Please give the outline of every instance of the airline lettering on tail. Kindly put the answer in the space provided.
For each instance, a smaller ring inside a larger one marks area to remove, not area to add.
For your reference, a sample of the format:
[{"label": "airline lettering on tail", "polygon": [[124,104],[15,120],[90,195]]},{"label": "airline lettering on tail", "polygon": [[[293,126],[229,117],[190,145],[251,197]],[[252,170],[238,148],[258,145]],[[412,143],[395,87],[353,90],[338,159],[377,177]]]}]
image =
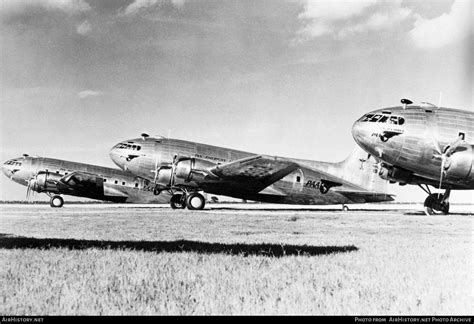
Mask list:
[{"label": "airline lettering on tail", "polygon": [[308,180],[305,184],[304,186],[307,187],[311,188],[320,189],[321,185],[322,185],[321,181],[312,180]]}]

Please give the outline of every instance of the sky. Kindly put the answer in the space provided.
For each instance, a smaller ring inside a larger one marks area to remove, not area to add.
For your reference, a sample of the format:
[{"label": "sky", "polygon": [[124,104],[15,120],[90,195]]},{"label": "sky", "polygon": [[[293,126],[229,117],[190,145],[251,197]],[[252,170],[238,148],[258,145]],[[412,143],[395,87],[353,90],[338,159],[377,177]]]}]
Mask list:
[{"label": "sky", "polygon": [[[142,132],[260,153],[325,161],[343,160],[356,145],[351,135],[352,123],[367,111],[399,104],[401,98],[408,98],[416,102],[425,101],[473,111],[472,1],[462,0],[431,1],[371,0],[348,1],[270,0],[203,1],[195,0],[4,0],[0,2],[0,161],[20,156],[24,153],[113,167],[108,154],[110,148],[121,140],[139,137]],[[2,175],[0,179],[0,200],[23,199],[27,190]],[[426,195],[418,187],[390,185],[389,189],[401,201],[423,201]],[[451,202],[473,201],[471,192],[452,192]]]}]

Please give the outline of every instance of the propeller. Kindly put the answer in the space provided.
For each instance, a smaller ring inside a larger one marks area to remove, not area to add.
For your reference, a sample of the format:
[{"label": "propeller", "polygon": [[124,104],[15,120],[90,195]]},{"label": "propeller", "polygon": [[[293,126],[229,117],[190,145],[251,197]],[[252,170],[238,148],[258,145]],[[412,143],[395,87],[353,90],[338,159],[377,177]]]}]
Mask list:
[{"label": "propeller", "polygon": [[27,181],[27,187],[26,196],[26,200],[29,201],[31,196],[31,195],[32,190],[34,194],[35,191],[35,189],[34,187],[36,183],[38,174],[37,170]]},{"label": "propeller", "polygon": [[[27,181],[27,188],[26,195],[26,199],[28,202],[33,192],[35,195],[37,187],[36,189],[35,186],[37,182],[37,178],[40,172],[38,170],[39,166],[37,163],[35,171],[33,173]],[[42,166],[44,163],[44,157],[42,157],[40,165]],[[24,154],[23,155],[24,159],[28,157],[30,155]]]},{"label": "propeller", "polygon": [[155,165],[154,170],[151,171],[155,174],[154,179],[154,185],[156,186],[157,179],[159,171],[158,168],[158,158],[156,152],[155,155]]},{"label": "propeller", "polygon": [[[439,143],[433,138],[437,152],[440,154],[441,158],[441,166],[440,171],[439,186],[438,190],[441,190],[442,186],[443,178],[446,172],[446,162],[448,161],[449,157],[453,155],[456,151],[459,146],[463,141],[464,140],[462,135],[460,135],[453,143],[449,144],[441,151]],[[438,191],[438,199],[439,197],[440,193]]]}]

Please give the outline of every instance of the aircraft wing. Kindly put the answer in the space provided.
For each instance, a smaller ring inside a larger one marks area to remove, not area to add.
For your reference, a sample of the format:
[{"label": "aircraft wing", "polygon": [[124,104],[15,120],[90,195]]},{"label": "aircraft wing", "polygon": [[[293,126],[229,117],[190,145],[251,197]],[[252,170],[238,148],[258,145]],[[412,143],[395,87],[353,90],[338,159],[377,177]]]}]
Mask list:
[{"label": "aircraft wing", "polygon": [[102,196],[103,195],[109,197],[126,198],[129,196],[126,193],[114,188],[107,183],[104,183],[103,178],[95,174],[79,171],[75,171],[64,176],[58,181],[57,186],[63,193],[68,194],[82,194]]},{"label": "aircraft wing", "polygon": [[57,183],[58,188],[63,192],[67,194],[80,193],[88,192],[89,193],[95,193],[99,194],[103,193],[103,178],[95,174],[79,171],[74,171],[62,177]]},{"label": "aircraft wing", "polygon": [[238,160],[228,163],[219,165],[210,170],[210,172],[224,180],[232,182],[236,184],[240,184],[250,191],[258,192],[284,177],[297,169],[299,165],[292,161],[280,158],[261,155],[251,157]]}]

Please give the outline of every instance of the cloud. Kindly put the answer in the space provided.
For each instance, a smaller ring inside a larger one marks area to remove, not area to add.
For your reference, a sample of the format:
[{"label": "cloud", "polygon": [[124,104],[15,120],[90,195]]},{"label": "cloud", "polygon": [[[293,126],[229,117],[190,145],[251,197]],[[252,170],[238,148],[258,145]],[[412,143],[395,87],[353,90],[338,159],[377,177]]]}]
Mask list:
[{"label": "cloud", "polygon": [[319,0],[306,0],[303,11],[298,17],[302,22],[303,26],[297,33],[299,41],[303,41],[324,36],[329,36],[337,39],[341,39],[352,35],[374,31],[387,30],[398,26],[409,18],[413,16],[412,10],[401,6],[402,1],[398,0],[394,1],[374,0],[360,0],[338,1],[331,2]]},{"label": "cloud", "polygon": [[305,26],[297,33],[304,38],[316,38],[324,35],[337,33],[336,26],[342,22],[351,18],[360,16],[366,9],[375,4],[377,0],[359,0],[339,1],[311,0],[307,0],[304,5],[304,11],[299,15],[299,19],[305,22]]},{"label": "cloud", "polygon": [[411,9],[405,8],[393,8],[384,12],[376,12],[366,19],[358,23],[348,25],[340,29],[337,35],[340,37],[345,37],[351,34],[382,30],[392,28],[398,25],[407,19],[411,17],[412,13]]},{"label": "cloud", "polygon": [[184,6],[185,0],[167,0],[169,1],[161,0],[134,0],[131,4],[126,7],[123,13],[126,15],[134,15],[143,10],[149,8],[153,7],[157,5],[166,4],[170,4],[174,7],[180,9]]},{"label": "cloud", "polygon": [[90,23],[86,20],[82,23],[83,24],[78,25],[76,29],[77,33],[84,36],[88,34],[92,31],[92,27]]},{"label": "cloud", "polygon": [[76,15],[90,10],[91,8],[89,4],[83,0],[10,0],[12,1],[2,0],[0,3],[0,17],[5,18],[9,18],[25,14],[32,10],[41,9],[51,11],[60,11],[70,15]]},{"label": "cloud", "polygon": [[102,96],[104,93],[100,91],[90,90],[85,90],[78,93],[78,97],[81,99],[83,99],[95,97]]},{"label": "cloud", "polygon": [[361,14],[366,8],[374,4],[378,0],[352,0],[346,1],[308,0],[305,4],[305,8],[304,12],[300,14],[300,18],[315,19],[319,19],[327,21],[337,20],[342,19],[347,19],[353,16]]},{"label": "cloud", "polygon": [[[400,0],[391,1],[379,0],[355,0],[330,2],[326,0],[305,0],[303,10],[299,15],[302,26],[297,33],[297,43],[324,36],[340,39],[357,34],[375,31],[400,30],[398,31],[409,30],[405,35],[411,39],[416,47],[423,49],[431,49],[441,47],[465,38],[472,33],[471,14],[474,8],[473,2],[469,0],[454,0],[450,11],[433,18],[426,18],[403,5],[408,5]],[[405,28],[414,22],[412,30]]]},{"label": "cloud", "polygon": [[456,0],[452,5],[450,12],[431,19],[427,19],[417,14],[414,27],[409,34],[413,42],[418,48],[429,49],[438,48],[463,39],[472,33],[471,20],[470,21],[473,8],[473,2],[466,0]]}]

